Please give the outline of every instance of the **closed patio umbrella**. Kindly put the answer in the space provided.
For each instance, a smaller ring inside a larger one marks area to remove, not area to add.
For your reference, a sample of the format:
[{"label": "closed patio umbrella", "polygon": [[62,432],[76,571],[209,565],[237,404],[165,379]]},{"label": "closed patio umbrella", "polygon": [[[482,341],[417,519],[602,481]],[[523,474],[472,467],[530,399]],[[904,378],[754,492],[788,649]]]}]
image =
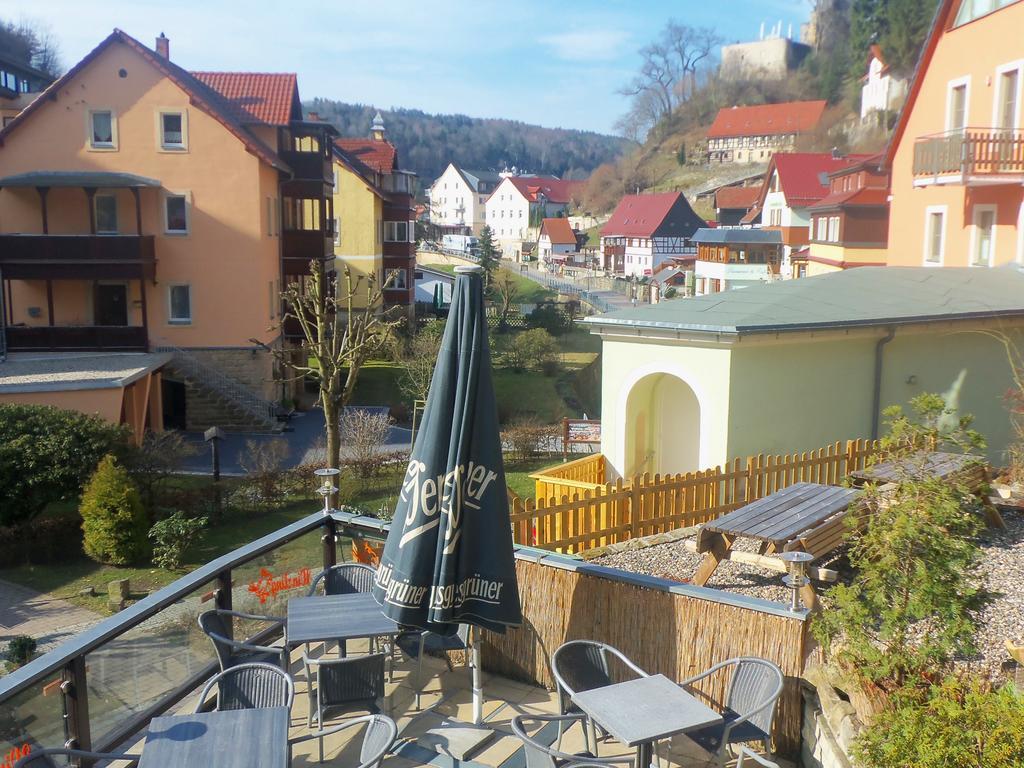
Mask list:
[{"label": "closed patio umbrella", "polygon": [[[483,301],[482,268],[458,267],[452,302],[423,417],[403,482],[373,592],[384,613],[400,624],[451,636],[464,623],[498,632],[521,623],[521,609],[517,585],[507,495]],[[482,704],[478,631],[471,634],[475,721],[479,722]]]}]

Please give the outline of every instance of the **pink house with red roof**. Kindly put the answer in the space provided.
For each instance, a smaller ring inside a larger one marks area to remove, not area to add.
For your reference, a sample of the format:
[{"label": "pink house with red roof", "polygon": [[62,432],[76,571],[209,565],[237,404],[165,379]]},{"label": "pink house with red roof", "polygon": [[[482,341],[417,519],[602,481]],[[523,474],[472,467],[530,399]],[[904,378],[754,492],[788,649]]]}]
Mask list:
[{"label": "pink house with red roof", "polygon": [[693,234],[706,224],[693,210],[683,194],[679,192],[627,195],[621,199],[611,217],[601,230],[600,258],[603,269],[614,274],[639,277],[650,276],[658,266],[667,260],[694,257],[696,252],[690,241]]},{"label": "pink house with red roof", "polygon": [[504,258],[519,260],[522,256],[522,242],[535,240],[538,236],[541,223],[545,218],[564,217],[577,206],[582,197],[584,182],[562,180],[548,176],[522,176],[503,173],[503,178],[488,198],[485,207],[485,220],[503,253]]}]

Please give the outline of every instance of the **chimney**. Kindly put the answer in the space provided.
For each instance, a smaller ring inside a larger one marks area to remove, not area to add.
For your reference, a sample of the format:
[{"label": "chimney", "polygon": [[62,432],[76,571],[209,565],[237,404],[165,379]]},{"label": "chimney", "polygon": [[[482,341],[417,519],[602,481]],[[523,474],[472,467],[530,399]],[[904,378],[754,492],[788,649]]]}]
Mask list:
[{"label": "chimney", "polygon": [[169,60],[169,40],[162,31],[160,35],[156,40],[155,50],[158,55],[167,60]]},{"label": "chimney", "polygon": [[383,119],[379,111],[378,111],[373,120],[371,127],[371,135],[374,141],[384,141],[385,135],[385,129]]}]

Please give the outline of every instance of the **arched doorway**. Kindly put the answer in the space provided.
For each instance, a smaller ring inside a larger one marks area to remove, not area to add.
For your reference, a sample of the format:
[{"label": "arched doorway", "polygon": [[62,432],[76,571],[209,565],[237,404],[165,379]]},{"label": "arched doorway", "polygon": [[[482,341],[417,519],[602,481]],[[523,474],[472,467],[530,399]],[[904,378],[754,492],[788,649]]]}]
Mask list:
[{"label": "arched doorway", "polygon": [[629,478],[642,472],[672,474],[700,470],[700,406],[697,396],[691,387],[678,377],[665,373],[653,373],[642,378],[630,389],[626,404],[625,419],[622,426],[625,432],[624,477]]}]

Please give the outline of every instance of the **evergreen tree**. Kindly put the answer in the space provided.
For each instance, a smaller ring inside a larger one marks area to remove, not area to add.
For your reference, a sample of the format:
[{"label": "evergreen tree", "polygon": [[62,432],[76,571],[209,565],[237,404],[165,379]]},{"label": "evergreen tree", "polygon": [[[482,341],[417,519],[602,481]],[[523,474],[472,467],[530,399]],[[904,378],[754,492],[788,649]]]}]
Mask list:
[{"label": "evergreen tree", "polygon": [[916,65],[917,59],[930,28],[938,0],[887,0],[885,14],[885,32],[881,39],[882,48],[888,64],[899,72],[910,73]]},{"label": "evergreen tree", "polygon": [[137,562],[147,551],[148,520],[137,488],[124,467],[119,464],[113,455],[108,454],[100,462],[96,470],[83,492],[80,505],[84,538],[84,550],[89,557],[99,562],[121,565]]},{"label": "evergreen tree", "polygon": [[481,231],[478,241],[480,264],[484,271],[485,286],[489,286],[493,272],[497,267],[497,256],[493,238],[493,230],[486,224]]}]

